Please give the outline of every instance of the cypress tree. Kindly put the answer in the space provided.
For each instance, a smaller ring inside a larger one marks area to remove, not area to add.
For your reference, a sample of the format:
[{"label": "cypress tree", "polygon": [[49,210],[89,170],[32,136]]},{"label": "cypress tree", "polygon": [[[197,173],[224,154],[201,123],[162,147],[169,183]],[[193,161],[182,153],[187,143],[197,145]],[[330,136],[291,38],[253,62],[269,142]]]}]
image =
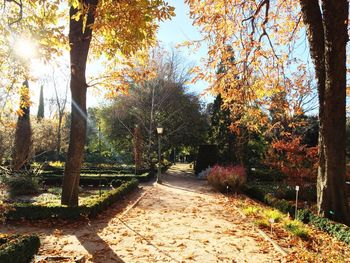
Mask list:
[{"label": "cypress tree", "polygon": [[44,103],[43,88],[43,84],[40,89],[39,105],[38,109],[37,118],[39,121],[44,118]]}]

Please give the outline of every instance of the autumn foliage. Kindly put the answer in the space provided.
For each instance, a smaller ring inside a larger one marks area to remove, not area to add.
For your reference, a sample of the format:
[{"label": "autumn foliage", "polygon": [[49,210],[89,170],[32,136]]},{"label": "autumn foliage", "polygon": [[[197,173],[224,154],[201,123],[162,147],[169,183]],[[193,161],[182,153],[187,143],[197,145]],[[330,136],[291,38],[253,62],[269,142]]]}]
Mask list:
[{"label": "autumn foliage", "polygon": [[267,156],[265,162],[270,166],[278,169],[287,176],[287,180],[294,183],[302,185],[308,182],[316,182],[317,173],[318,147],[309,147],[306,145],[302,144],[302,138],[299,136],[291,136],[281,139],[277,139],[273,140],[270,148],[267,153]]},{"label": "autumn foliage", "polygon": [[244,167],[240,166],[229,166],[225,167],[217,165],[215,165],[212,169],[211,167],[209,174],[207,178],[208,179],[208,183],[214,187],[216,189],[222,192],[230,191],[237,192],[243,185],[246,181],[246,171]]}]

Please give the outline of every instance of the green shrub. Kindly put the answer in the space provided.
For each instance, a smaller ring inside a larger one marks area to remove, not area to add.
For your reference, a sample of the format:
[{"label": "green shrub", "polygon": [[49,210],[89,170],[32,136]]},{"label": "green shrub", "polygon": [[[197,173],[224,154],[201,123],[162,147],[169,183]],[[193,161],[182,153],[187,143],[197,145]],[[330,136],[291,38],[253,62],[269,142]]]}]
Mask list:
[{"label": "green shrub", "polygon": [[244,193],[252,198],[256,199],[263,202],[264,201],[264,197],[266,193],[260,188],[256,186],[248,185],[247,184],[243,186],[243,191]]},{"label": "green shrub", "polygon": [[13,236],[6,236],[0,237],[0,262],[13,263],[26,263],[30,262],[34,255],[37,253],[40,246],[40,241],[38,237],[33,235],[29,236],[23,236],[15,235]]},{"label": "green shrub", "polygon": [[327,218],[321,217],[310,212],[308,214],[309,216],[308,220],[309,219],[308,223],[312,224],[313,225],[319,229],[328,233],[340,240],[350,245],[350,227],[343,224],[337,223],[332,221]]},{"label": "green shrub", "polygon": [[269,219],[273,219],[275,223],[280,222],[283,217],[283,214],[275,209],[271,210],[266,210],[263,212],[265,217]]},{"label": "green shrub", "polygon": [[[264,194],[269,194],[267,193],[273,194],[273,196],[279,199],[294,200],[296,196],[295,185],[291,186],[283,183],[276,183],[257,181],[248,181],[246,188],[254,188],[250,190],[252,193],[256,192],[260,192]],[[298,195],[299,200],[312,201],[316,201],[316,197],[317,195],[316,190],[316,185],[306,185],[300,187],[299,196]]]},{"label": "green shrub", "polygon": [[128,193],[134,190],[138,186],[138,182],[135,178],[129,181],[124,183],[119,187],[108,192],[103,194],[101,197],[95,199],[91,199],[91,201],[81,206],[77,207],[70,207],[59,205],[38,205],[22,203],[14,204],[14,210],[9,210],[5,217],[10,220],[18,220],[23,218],[31,220],[44,219],[56,218],[61,219],[75,219],[81,217],[81,216],[92,217],[96,216],[99,213],[115,202],[119,200],[123,197]]},{"label": "green shrub", "polygon": [[[307,224],[311,224],[320,230],[325,232],[350,245],[350,227],[343,224],[337,223],[332,221],[327,218],[322,217],[314,214],[308,209],[299,209],[298,212],[298,219]],[[245,194],[277,209],[284,213],[288,213],[293,217],[295,210],[295,206],[291,205],[287,200],[275,198],[272,194],[265,194],[264,191],[255,186],[254,187],[246,186],[244,190]]]},{"label": "green shrub", "polygon": [[90,217],[94,217],[99,213],[107,208],[117,201],[119,200],[128,193],[134,190],[138,186],[138,182],[136,179],[132,179],[132,180],[123,184],[119,187],[106,193],[102,194],[102,196],[96,199],[95,199],[81,207],[82,211],[86,216]]},{"label": "green shrub", "polygon": [[15,176],[7,179],[5,184],[7,185],[8,191],[11,198],[21,195],[33,195],[39,193],[39,185],[38,181],[30,177],[24,176]]},{"label": "green shrub", "polygon": [[9,170],[4,171],[2,175],[1,180],[6,187],[11,198],[21,195],[30,195],[37,194],[39,191],[41,181],[39,176],[38,176],[41,171],[39,167],[34,169],[26,170],[16,172]]},{"label": "green shrub", "polygon": [[255,221],[256,225],[260,227],[267,228],[271,227],[270,226],[270,223],[268,219],[266,218],[261,218],[263,219],[259,219]]},{"label": "green shrub", "polygon": [[248,216],[251,215],[255,215],[259,212],[259,208],[255,206],[249,206],[243,209],[243,213]]},{"label": "green shrub", "polygon": [[308,239],[309,237],[309,232],[303,225],[300,221],[294,220],[293,221],[289,221],[285,222],[284,227],[287,230],[293,234],[303,239]]},{"label": "green shrub", "polygon": [[279,210],[284,213],[294,214],[295,210],[295,207],[292,205],[286,200],[282,199],[278,199],[272,196],[274,195],[271,194],[265,194],[263,202]]},{"label": "green shrub", "polygon": [[286,177],[285,175],[278,170],[269,168],[262,167],[260,168],[255,168],[255,170],[250,170],[249,173],[249,179],[252,180],[266,181],[270,182],[273,181],[273,182],[277,181],[281,181],[285,179]]}]

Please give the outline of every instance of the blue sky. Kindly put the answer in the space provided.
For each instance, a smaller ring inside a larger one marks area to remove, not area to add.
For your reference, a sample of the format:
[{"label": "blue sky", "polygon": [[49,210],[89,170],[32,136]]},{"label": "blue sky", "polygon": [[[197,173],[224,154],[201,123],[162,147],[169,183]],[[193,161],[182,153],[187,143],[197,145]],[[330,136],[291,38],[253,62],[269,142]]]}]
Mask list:
[{"label": "blue sky", "polygon": [[[198,30],[192,25],[192,21],[189,17],[189,9],[187,5],[186,6],[182,0],[168,0],[169,5],[174,6],[175,10],[176,16],[169,20],[160,24],[158,35],[159,40],[164,47],[169,48],[173,47],[186,41],[200,39],[201,36]],[[181,51],[182,56],[186,59],[185,64],[196,65],[200,64],[200,58],[205,57],[207,53],[206,47],[200,49],[195,53],[183,47]],[[87,104],[89,107],[102,106],[106,101],[103,96],[97,96],[95,91],[88,89]],[[188,84],[188,91],[197,94],[201,94],[208,86],[208,84],[204,82],[199,82],[195,84]],[[33,112],[36,112],[39,93],[39,88],[41,83],[38,82],[31,85],[32,89]],[[51,86],[44,89],[44,95],[46,99],[54,97],[53,89],[51,84],[48,83],[44,86]],[[89,62],[87,67],[88,69],[88,76],[90,71],[96,72],[102,66]],[[213,96],[200,96],[204,102],[209,102],[213,101]],[[66,84],[59,80],[58,83],[59,89],[65,90]],[[41,71],[46,71],[40,67],[38,76],[43,75]],[[68,63],[69,59],[68,54],[64,59]],[[68,96],[70,99],[70,91]],[[48,111],[44,114],[48,115]]]},{"label": "blue sky", "polygon": [[[189,9],[187,5],[185,5],[183,1],[175,0],[168,0],[169,5],[174,6],[176,16],[172,18],[172,20],[164,22],[160,24],[160,28],[158,34],[158,38],[161,43],[166,47],[173,47],[186,41],[197,40],[201,38],[200,33],[197,28],[192,25],[192,20],[189,16]],[[200,59],[207,55],[207,50],[205,46],[198,50],[198,52],[192,52],[194,51],[183,47],[181,48],[181,52],[184,57],[188,61],[184,62],[196,65],[200,64]],[[208,86],[208,84],[204,82],[199,82],[195,84],[188,84],[189,91],[197,94],[201,94]],[[207,101],[211,101],[214,99],[210,96],[202,96],[203,100]]]}]

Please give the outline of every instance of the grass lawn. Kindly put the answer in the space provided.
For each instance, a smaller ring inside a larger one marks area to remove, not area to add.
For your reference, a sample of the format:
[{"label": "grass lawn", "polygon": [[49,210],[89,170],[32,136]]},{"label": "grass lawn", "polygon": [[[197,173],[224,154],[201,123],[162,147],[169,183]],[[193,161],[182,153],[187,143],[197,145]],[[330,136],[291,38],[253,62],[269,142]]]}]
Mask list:
[{"label": "grass lawn", "polygon": [[[29,203],[35,205],[60,205],[62,188],[63,187],[53,186],[41,191],[35,195],[25,195],[19,196],[12,198],[7,197],[6,191],[1,191],[2,195],[0,195],[0,200],[2,200],[6,203]],[[82,206],[83,205],[92,200],[97,199],[100,195],[109,191],[113,189],[112,187],[101,187],[101,190],[97,187],[91,187],[87,186],[85,187],[80,187],[79,202]]]}]

